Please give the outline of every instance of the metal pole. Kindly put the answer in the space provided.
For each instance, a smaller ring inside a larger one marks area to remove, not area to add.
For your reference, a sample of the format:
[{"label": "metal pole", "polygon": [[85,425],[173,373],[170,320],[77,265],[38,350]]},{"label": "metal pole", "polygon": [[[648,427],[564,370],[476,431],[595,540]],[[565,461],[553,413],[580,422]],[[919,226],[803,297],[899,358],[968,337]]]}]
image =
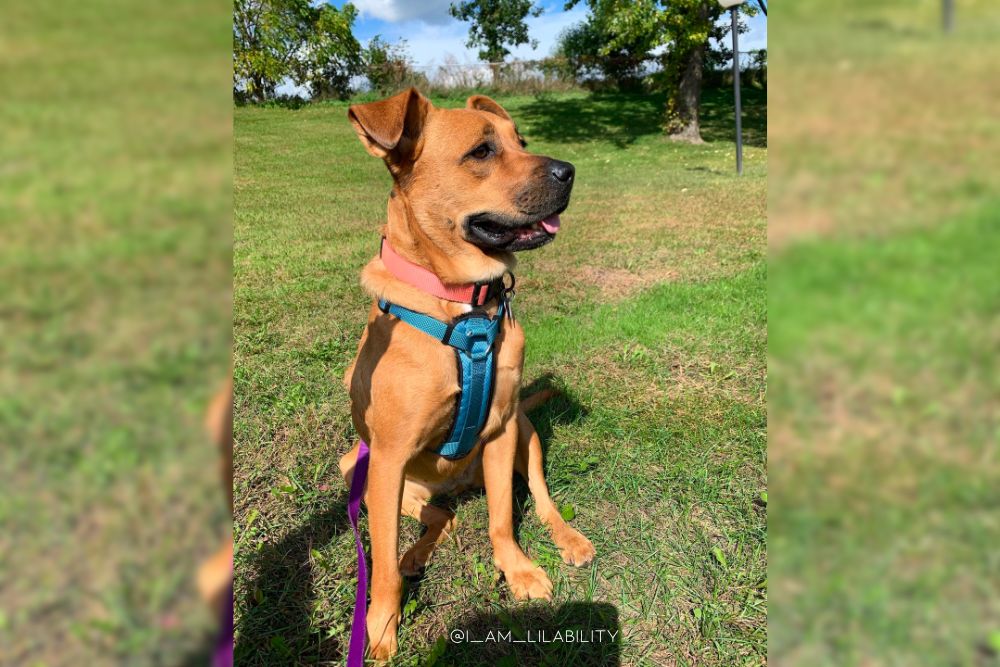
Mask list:
[{"label": "metal pole", "polygon": [[738,6],[733,6],[731,10],[732,24],[733,60],[734,93],[735,109],[736,145],[736,167],[738,175],[742,175],[743,168],[742,163],[742,136],[740,82],[739,50],[738,41]]},{"label": "metal pole", "polygon": [[943,28],[946,33],[951,33],[954,25],[954,0],[943,0],[943,4],[942,8],[943,12]]}]

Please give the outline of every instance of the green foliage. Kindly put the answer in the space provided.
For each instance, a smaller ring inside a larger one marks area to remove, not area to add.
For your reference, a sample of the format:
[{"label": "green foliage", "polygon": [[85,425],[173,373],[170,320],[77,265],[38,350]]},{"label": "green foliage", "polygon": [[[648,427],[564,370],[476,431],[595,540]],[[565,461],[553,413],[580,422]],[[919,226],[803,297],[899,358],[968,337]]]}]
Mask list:
[{"label": "green foliage", "polygon": [[[569,41],[563,40],[563,48],[584,48],[587,55],[595,59],[620,57],[624,54],[645,58],[653,48],[669,46],[660,57],[662,68],[654,80],[658,88],[667,91],[665,129],[673,135],[693,126],[694,136],[698,136],[698,103],[703,67],[731,59],[732,55],[723,45],[730,28],[728,24],[717,25],[723,10],[716,0],[589,0],[590,14],[581,34],[568,33]],[[747,15],[756,15],[757,7],[742,4],[741,9]],[[721,46],[713,53],[709,48],[709,38],[715,38]],[[580,0],[569,0],[567,8],[574,6]]]},{"label": "green foliage", "polygon": [[509,53],[507,47],[530,43],[534,49],[538,42],[530,39],[525,19],[528,15],[535,17],[540,16],[543,10],[533,4],[532,0],[466,0],[457,4],[452,4],[449,9],[450,15],[459,20],[471,23],[469,37],[467,44],[470,48],[480,47],[479,58],[491,63],[500,63]]},{"label": "green foliage", "polygon": [[350,79],[362,71],[361,47],[352,34],[352,27],[357,14],[356,9],[348,2],[341,11],[325,3],[311,9],[311,29],[307,32],[302,55],[296,62],[297,83],[307,83],[310,87],[313,99],[339,98],[344,100],[350,93]]},{"label": "green foliage", "polygon": [[430,86],[426,76],[412,68],[412,62],[406,50],[406,42],[401,40],[393,44],[387,42],[377,35],[371,39],[362,52],[363,70],[373,92],[383,96],[392,94],[408,86],[414,86],[424,90]]},{"label": "green foliage", "polygon": [[[585,21],[565,29],[560,35],[556,47],[556,56],[565,74],[577,80],[598,76],[624,90],[639,88],[643,63],[648,59],[651,46],[645,35],[637,39],[621,40],[591,13]],[[606,48],[613,40],[617,44],[613,49]]]},{"label": "green foliage", "polygon": [[312,6],[308,0],[235,0],[233,21],[234,97],[260,102],[274,97],[275,88],[286,77],[300,85],[308,85],[314,97],[322,98],[335,97],[344,98],[349,92],[349,78],[361,72],[361,48],[351,31],[357,12],[350,2],[339,10],[327,4]]}]

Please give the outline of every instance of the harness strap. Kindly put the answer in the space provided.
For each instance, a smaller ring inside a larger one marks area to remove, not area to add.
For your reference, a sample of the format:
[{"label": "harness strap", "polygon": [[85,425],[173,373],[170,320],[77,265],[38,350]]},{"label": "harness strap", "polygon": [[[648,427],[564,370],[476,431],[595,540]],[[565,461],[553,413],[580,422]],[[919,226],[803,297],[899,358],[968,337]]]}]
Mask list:
[{"label": "harness strap", "polygon": [[[476,342],[487,341],[487,352],[492,349],[506,306],[502,300],[495,318],[490,319],[481,315],[477,317],[470,313],[473,317],[464,316],[457,319],[455,323],[448,324],[429,316],[380,299],[379,307],[382,312],[390,314],[447,345],[473,356],[483,355],[483,350],[477,350]],[[490,323],[486,326],[470,327],[462,327],[461,323],[466,322],[471,323],[475,320],[481,320]]]},{"label": "harness strap", "polygon": [[493,391],[495,365],[494,343],[506,310],[506,303],[502,299],[495,317],[490,318],[483,313],[474,311],[457,318],[451,323],[446,323],[429,316],[383,300],[379,300],[379,308],[385,313],[390,314],[413,327],[454,348],[458,359],[460,391],[452,427],[447,437],[435,451],[440,455],[450,459],[464,458],[475,446],[480,432],[487,418]]}]

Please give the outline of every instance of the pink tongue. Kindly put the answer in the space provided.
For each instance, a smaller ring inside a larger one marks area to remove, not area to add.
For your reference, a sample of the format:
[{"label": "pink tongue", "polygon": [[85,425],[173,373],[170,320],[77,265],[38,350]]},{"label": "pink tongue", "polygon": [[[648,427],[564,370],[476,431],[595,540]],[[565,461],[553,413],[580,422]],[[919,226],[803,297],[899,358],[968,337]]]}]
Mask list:
[{"label": "pink tongue", "polygon": [[541,225],[545,231],[552,235],[556,234],[560,227],[560,218],[558,214],[556,214],[541,221]]}]

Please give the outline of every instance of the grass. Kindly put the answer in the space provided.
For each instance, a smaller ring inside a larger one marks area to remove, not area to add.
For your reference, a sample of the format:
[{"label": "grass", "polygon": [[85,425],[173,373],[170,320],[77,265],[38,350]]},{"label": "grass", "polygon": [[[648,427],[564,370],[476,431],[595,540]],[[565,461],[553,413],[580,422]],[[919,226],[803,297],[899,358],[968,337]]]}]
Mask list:
[{"label": "grass", "polygon": [[[989,664],[988,636],[1000,625],[996,596],[997,570],[993,536],[1000,499],[1000,433],[993,408],[1000,385],[995,352],[1000,295],[995,278],[1000,205],[929,230],[896,234],[877,245],[855,241],[795,246],[772,268],[769,297],[773,307],[769,370],[774,408],[782,414],[772,425],[770,452],[773,506],[769,525],[772,579],[777,600],[771,615],[770,650],[784,662],[829,665],[866,661],[888,665]],[[779,304],[792,302],[804,304],[791,318]]]},{"label": "grass", "polygon": [[[581,571],[565,566],[531,510],[525,487],[518,485],[516,513],[519,542],[556,584],[553,603],[514,603],[492,565],[484,497],[478,493],[451,500],[460,518],[457,534],[440,548],[423,578],[407,583],[397,664],[598,664],[758,665],[766,662],[764,316],[764,200],[766,147],[748,145],[744,178],[732,175],[732,143],[726,138],[695,147],[670,143],[658,133],[660,100],[647,96],[566,94],[502,99],[535,150],[574,162],[579,181],[558,242],[520,257],[516,311],[528,334],[526,384],[555,383],[564,393],[531,415],[544,441],[548,481],[556,501],[598,548],[597,561]],[[354,547],[345,516],[346,493],[335,463],[354,439],[341,377],[354,352],[369,302],[357,286],[358,271],[374,253],[390,183],[383,166],[364,152],[345,119],[346,106],[329,103],[295,110],[242,108],[236,110],[235,350],[236,358],[236,568],[237,660],[240,664],[335,663],[342,659],[354,595]],[[475,637],[497,629],[518,636],[567,628],[614,632],[616,639],[594,644],[449,643],[448,633],[458,628]],[[747,124],[763,137],[763,94],[751,91]],[[723,93],[712,93],[719,112],[710,113],[706,136],[724,137]],[[420,526],[404,519],[401,545],[415,541]]]},{"label": "grass", "polygon": [[0,79],[8,92],[0,113],[0,379],[0,663],[24,665],[178,665],[188,658],[203,663],[214,620],[195,592],[197,562],[217,548],[228,523],[216,465],[217,455],[200,424],[209,398],[228,372],[231,190],[228,7],[186,1],[156,8],[100,0],[68,6],[18,3],[5,9],[0,28]]},{"label": "grass", "polygon": [[967,0],[958,10],[955,34],[945,36],[940,29],[941,2],[937,0],[882,0],[878,2],[851,1],[826,14],[830,20],[815,21],[815,12],[824,10],[826,4],[812,0],[791,5],[773,18],[778,60],[770,81],[770,140],[777,143],[773,152],[768,194],[769,238],[776,249],[798,239],[877,236],[910,226],[931,226],[992,202],[1000,184],[996,146],[1000,141],[1000,128],[992,119],[1000,85],[991,65],[997,50],[995,35],[1000,22],[1000,7],[989,0]]},{"label": "grass", "polygon": [[995,538],[1000,502],[1000,441],[997,417],[997,265],[1000,204],[996,198],[999,137],[988,100],[997,94],[989,63],[996,61],[1000,14],[993,2],[958,3],[956,33],[940,35],[940,2],[850,2],[820,23],[814,19],[827,5],[803,1],[782,14],[772,36],[772,176],[769,194],[769,478],[772,495],[769,516],[771,601],[769,659],[773,665],[996,665],[1000,659]]}]

